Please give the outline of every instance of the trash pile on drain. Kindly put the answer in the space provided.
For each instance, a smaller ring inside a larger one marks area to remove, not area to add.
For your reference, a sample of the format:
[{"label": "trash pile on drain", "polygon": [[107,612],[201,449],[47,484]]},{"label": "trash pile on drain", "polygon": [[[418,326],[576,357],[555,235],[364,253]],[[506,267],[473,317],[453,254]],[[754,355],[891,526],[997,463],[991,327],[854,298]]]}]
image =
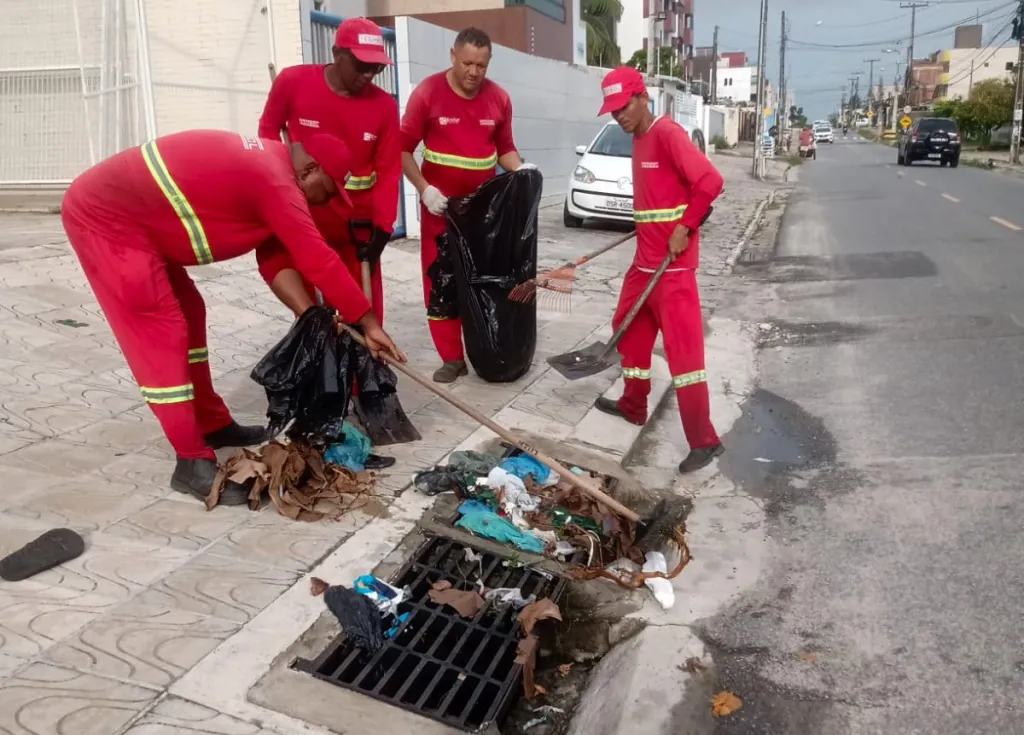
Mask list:
[{"label": "trash pile on drain", "polygon": [[[416,488],[426,494],[454,493],[460,501],[456,526],[478,536],[511,546],[524,552],[578,565],[577,577],[583,579],[606,578],[630,589],[645,584],[663,608],[668,609],[674,605],[674,593],[669,579],[677,575],[689,560],[689,551],[681,534],[675,539],[679,548],[678,564],[672,570],[664,554],[658,551],[644,552],[637,544],[637,525],[575,488],[533,457],[517,450],[504,459],[485,453],[470,451],[455,451],[447,464],[418,474],[413,478]],[[605,491],[604,478],[596,473],[573,466],[571,470]]]}]

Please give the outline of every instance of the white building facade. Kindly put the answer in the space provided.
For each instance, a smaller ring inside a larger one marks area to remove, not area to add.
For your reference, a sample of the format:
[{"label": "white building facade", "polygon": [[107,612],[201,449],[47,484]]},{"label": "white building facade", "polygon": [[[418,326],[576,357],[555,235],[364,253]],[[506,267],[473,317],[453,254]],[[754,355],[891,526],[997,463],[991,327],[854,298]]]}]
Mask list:
[{"label": "white building facade", "polygon": [[720,65],[717,71],[717,99],[723,101],[727,100],[737,103],[749,103],[752,99],[752,95],[756,95],[756,86],[755,67],[743,67],[731,68]]}]

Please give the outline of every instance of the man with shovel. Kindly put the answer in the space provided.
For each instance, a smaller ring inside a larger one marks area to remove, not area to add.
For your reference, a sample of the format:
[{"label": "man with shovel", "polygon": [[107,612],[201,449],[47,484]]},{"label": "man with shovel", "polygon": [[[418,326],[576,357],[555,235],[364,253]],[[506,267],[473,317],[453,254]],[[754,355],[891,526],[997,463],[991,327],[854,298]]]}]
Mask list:
[{"label": "man with shovel", "polygon": [[[691,451],[678,468],[682,474],[705,467],[724,450],[710,419],[710,403],[704,361],[703,321],[696,277],[699,260],[699,227],[723,187],[723,178],[707,158],[692,142],[683,128],[669,118],[653,116],[644,77],[634,68],[620,67],[607,74],[602,83],[604,102],[598,115],[611,114],[625,132],[634,136],[632,159],[637,250],[634,261],[626,275],[612,324],[617,329],[660,269],[663,273],[618,344],[625,383],[624,394],[616,401],[599,397],[596,408],[640,426],[647,422],[652,354],[657,336],[661,331],[684,430]],[[668,260],[667,269],[659,268]]]}]

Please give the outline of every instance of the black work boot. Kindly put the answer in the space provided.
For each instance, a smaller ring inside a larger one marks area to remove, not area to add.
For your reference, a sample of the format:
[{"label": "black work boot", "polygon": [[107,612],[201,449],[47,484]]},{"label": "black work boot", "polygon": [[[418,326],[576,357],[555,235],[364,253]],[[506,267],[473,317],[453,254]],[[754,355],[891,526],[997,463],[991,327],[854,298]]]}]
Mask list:
[{"label": "black work boot", "polygon": [[458,378],[468,374],[468,370],[465,360],[458,361],[446,361],[433,375],[433,381],[439,383],[453,383]]},{"label": "black work boot", "polygon": [[366,470],[378,471],[389,468],[396,463],[396,458],[389,456],[384,456],[370,453],[364,462],[364,466]]},{"label": "black work boot", "polygon": [[617,401],[603,397],[599,397],[594,404],[596,409],[603,413],[620,418],[632,424],[643,427],[646,422],[635,417],[629,416],[620,408]]},{"label": "black work boot", "polygon": [[[178,457],[175,469],[171,478],[170,485],[173,490],[190,495],[205,502],[211,490],[218,471],[218,464],[212,459],[189,459]],[[226,481],[219,499],[219,505],[232,506],[248,504],[249,489],[236,482]]]},{"label": "black work boot", "polygon": [[724,452],[724,446],[720,443],[711,447],[692,449],[687,456],[680,464],[678,468],[679,473],[685,474],[699,470],[709,465],[713,460]]},{"label": "black work boot", "polygon": [[223,428],[205,435],[204,439],[207,445],[214,449],[219,449],[229,447],[245,447],[257,445],[264,441],[267,432],[265,427],[259,426],[243,426],[232,420],[232,422]]}]

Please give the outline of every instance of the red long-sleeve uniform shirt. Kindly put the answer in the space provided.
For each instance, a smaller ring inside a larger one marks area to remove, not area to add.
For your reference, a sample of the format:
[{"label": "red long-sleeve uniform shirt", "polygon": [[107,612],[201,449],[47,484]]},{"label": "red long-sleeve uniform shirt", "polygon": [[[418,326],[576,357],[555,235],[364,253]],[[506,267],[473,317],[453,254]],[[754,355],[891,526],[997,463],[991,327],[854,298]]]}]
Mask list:
[{"label": "red long-sleeve uniform shirt", "polygon": [[288,149],[282,142],[265,140],[223,131],[189,131],[165,136],[142,147],[129,149],[105,160],[80,176],[75,183],[82,209],[98,222],[129,234],[141,229],[145,236],[139,247],[156,247],[168,262],[186,266],[222,261],[267,247],[283,247],[292,258],[298,271],[318,287],[347,322],[356,322],[371,306],[337,254],[327,244],[313,222],[306,200],[296,178]]},{"label": "red long-sleeve uniform shirt", "polygon": [[333,91],[325,80],[325,65],[300,65],[283,69],[273,84],[259,123],[259,137],[278,139],[282,129],[286,127],[292,142],[302,142],[311,135],[327,133],[343,140],[351,153],[351,175],[346,188],[353,203],[352,219],[372,220],[375,226],[390,233],[396,221],[400,190],[401,166],[398,105],[394,97],[371,82],[358,96],[345,97]]},{"label": "red long-sleeve uniform shirt", "polygon": [[447,81],[446,72],[439,72],[423,80],[412,92],[401,125],[401,146],[403,151],[413,153],[422,141],[424,148],[421,170],[426,181],[449,197],[468,195],[494,175],[498,158],[516,150],[512,132],[512,106],[508,93],[497,84],[489,80],[484,81],[476,97],[469,100],[456,94]]},{"label": "red long-sleeve uniform shirt", "polygon": [[672,269],[697,269],[699,262],[699,241],[698,226],[723,188],[723,178],[710,161],[692,142],[684,129],[678,123],[660,116],[645,133],[634,135],[632,160],[634,195],[634,217],[637,227],[637,248],[634,265],[645,270],[656,270],[667,255],[669,237],[677,225],[682,224],[690,229],[689,246],[673,263]]}]

